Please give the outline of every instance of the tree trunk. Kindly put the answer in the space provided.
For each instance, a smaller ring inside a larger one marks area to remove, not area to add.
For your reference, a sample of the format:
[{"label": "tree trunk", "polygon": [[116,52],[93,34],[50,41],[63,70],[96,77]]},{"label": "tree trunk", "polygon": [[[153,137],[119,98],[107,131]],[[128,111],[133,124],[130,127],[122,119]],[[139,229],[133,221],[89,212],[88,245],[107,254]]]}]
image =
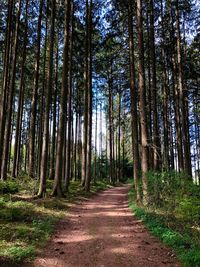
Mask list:
[{"label": "tree trunk", "polygon": [[6,117],[5,134],[4,139],[3,154],[1,168],[1,180],[3,180],[7,178],[8,159],[9,153],[9,148],[11,129],[11,125],[12,115],[13,103],[15,88],[16,70],[16,66],[18,49],[18,45],[19,25],[20,21],[21,9],[22,1],[20,0],[18,2],[18,7],[16,21],[15,35],[14,38],[13,51],[12,68],[11,75],[11,79],[8,97],[8,104],[7,108]]},{"label": "tree trunk", "polygon": [[56,0],[52,0],[51,3],[51,23],[49,35],[48,62],[47,79],[47,83],[45,97],[45,106],[43,131],[42,150],[41,158],[40,177],[40,182],[39,186],[38,197],[42,197],[46,192],[46,181],[47,171],[48,155],[49,133],[49,116],[50,112],[51,96],[52,92],[53,74],[53,59],[54,45],[55,27],[56,5]]},{"label": "tree trunk", "polygon": [[3,74],[3,85],[0,102],[0,150],[0,171],[1,169],[1,168],[3,152],[4,136],[5,132],[6,114],[7,96],[8,82],[9,78],[10,60],[11,47],[12,23],[13,10],[14,2],[15,1],[11,0],[9,1],[8,2],[8,7],[7,26],[6,38],[5,51],[4,65]]},{"label": "tree trunk", "polygon": [[96,90],[96,111],[95,126],[95,155],[94,170],[94,183],[96,183],[97,177],[97,154],[98,156],[97,144],[98,132],[97,134],[98,128],[97,126],[98,122],[98,93]]},{"label": "tree trunk", "polygon": [[15,179],[18,176],[19,164],[20,151],[21,135],[22,118],[23,114],[24,96],[24,70],[26,59],[27,41],[28,21],[28,8],[29,0],[26,0],[25,15],[25,25],[23,45],[22,60],[21,71],[20,78],[19,95],[18,110],[17,114],[16,131],[15,137],[14,154],[13,164],[12,175]]},{"label": "tree trunk", "polygon": [[36,59],[34,73],[33,91],[32,95],[31,106],[31,112],[30,127],[29,146],[29,176],[34,178],[35,174],[35,142],[36,122],[36,113],[38,98],[38,88],[39,78],[40,58],[40,53],[41,37],[42,19],[42,15],[44,0],[40,0],[39,15],[38,19],[37,34],[36,53]]},{"label": "tree trunk", "polygon": [[162,74],[163,80],[163,93],[164,97],[163,102],[163,111],[164,131],[164,145],[163,166],[165,170],[169,170],[170,163],[169,154],[169,132],[168,113],[168,105],[169,99],[168,95],[170,94],[169,88],[167,80],[166,58],[165,43],[165,33],[164,28],[165,30],[164,24],[163,5],[163,0],[161,0],[161,16],[162,22],[161,20],[162,26],[162,47],[161,45],[162,53],[162,68],[163,76]]},{"label": "tree trunk", "polygon": [[[37,170],[37,176],[40,177],[40,175],[41,163],[40,165],[42,154],[42,144],[43,132],[44,116],[43,112],[44,102],[44,96],[46,88],[46,75],[47,77],[46,71],[47,59],[47,55],[48,29],[48,16],[46,16],[45,34],[44,49],[43,47],[44,52],[43,57],[43,61],[42,80],[42,85],[41,100],[39,114],[39,122],[38,143],[38,152],[37,159],[38,163]],[[47,2],[47,10],[49,10],[49,0]]]},{"label": "tree trunk", "polygon": [[103,153],[102,145],[103,141],[102,139],[103,135],[103,128],[102,130],[103,120],[102,122],[103,118],[103,112],[102,103],[100,103],[100,120],[99,125],[100,129],[99,142],[99,179],[102,180],[102,169]]},{"label": "tree trunk", "polygon": [[156,68],[156,64],[155,45],[155,39],[154,20],[154,5],[153,0],[150,0],[150,56],[151,60],[152,78],[151,88],[152,92],[152,101],[153,121],[153,141],[154,161],[154,169],[157,170],[160,168],[161,153],[160,140],[158,128],[158,122],[157,103],[157,85]]},{"label": "tree trunk", "polygon": [[148,121],[148,125],[149,131],[148,129],[149,139],[149,145],[150,143],[149,152],[149,169],[153,169],[154,167],[154,156],[153,139],[152,141],[153,134],[153,130],[152,109],[152,75],[151,66],[150,47],[150,32],[149,17],[149,12],[147,12],[147,19],[146,23],[147,27],[147,59],[148,77],[148,118],[147,116]]},{"label": "tree trunk", "polygon": [[72,132],[72,123],[73,119],[72,108],[72,79],[73,81],[72,73],[72,69],[73,51],[73,47],[74,31],[73,26],[74,28],[73,22],[74,8],[72,2],[71,7],[71,34],[70,51],[69,70],[69,84],[68,91],[69,89],[68,96],[68,128],[67,147],[67,153],[66,164],[65,183],[65,189],[67,192],[70,181],[71,163],[71,154]]},{"label": "tree trunk", "polygon": [[59,124],[57,141],[56,162],[55,175],[53,191],[53,196],[59,196],[59,197],[63,195],[61,185],[62,178],[63,162],[63,148],[65,141],[65,136],[64,132],[66,127],[66,116],[65,116],[67,108],[67,104],[68,84],[68,73],[69,69],[68,65],[69,55],[69,34],[70,20],[71,4],[71,0],[65,0],[65,26],[64,43],[63,64],[62,83],[61,94],[60,111]]},{"label": "tree trunk", "polygon": [[[175,114],[175,118],[176,138],[176,142],[178,158],[178,171],[183,171],[184,167],[183,160],[183,152],[181,130],[180,110],[179,96],[177,76],[178,71],[177,68],[176,56],[174,51],[174,47],[172,47],[173,55],[172,60],[171,58],[172,64],[172,74],[171,72],[172,78],[172,83],[173,89],[172,87],[174,109]],[[169,1],[168,10],[170,21],[171,40],[173,43],[173,40],[175,37],[174,25],[173,20],[173,9],[171,0]]]},{"label": "tree trunk", "polygon": [[176,72],[177,74],[177,69],[175,59],[173,59],[173,68],[172,75],[173,93],[174,104],[175,116],[175,120],[176,134],[176,138],[178,157],[178,169],[179,171],[183,171],[184,167],[183,158],[183,154],[182,137],[181,124],[180,113],[179,94],[177,81],[177,77]]},{"label": "tree trunk", "polygon": [[55,174],[55,161],[56,143],[56,132],[57,114],[57,107],[58,83],[58,56],[59,50],[57,46],[56,58],[55,75],[55,86],[54,95],[53,112],[53,122],[52,139],[51,157],[50,170],[50,180],[54,180]]},{"label": "tree trunk", "polygon": [[118,182],[120,182],[121,178],[121,91],[119,91],[119,101],[118,116]]},{"label": "tree trunk", "polygon": [[132,146],[133,166],[133,176],[136,193],[136,198],[139,202],[140,198],[139,187],[138,181],[139,183],[139,157],[138,136],[138,123],[137,102],[137,91],[135,83],[135,69],[134,50],[133,29],[133,21],[132,6],[132,2],[133,1],[129,0],[128,13],[128,18],[129,38],[129,51],[130,71],[130,80],[131,100],[131,117],[132,137]]},{"label": "tree trunk", "polygon": [[189,132],[187,128],[188,122],[188,118],[186,113],[185,98],[184,86],[183,75],[182,53],[181,48],[181,38],[180,27],[179,6],[179,2],[180,1],[176,0],[176,20],[177,40],[177,54],[178,74],[178,78],[179,90],[180,96],[179,94],[180,100],[180,107],[182,115],[182,122],[181,120],[182,128],[182,139],[183,143],[184,159],[184,169],[189,176],[192,177],[191,158],[190,148],[190,144],[189,142],[190,138],[187,138],[187,133]]},{"label": "tree trunk", "polygon": [[109,86],[108,84],[109,88],[109,142],[110,158],[110,182],[114,184],[113,169],[113,122],[112,105],[112,78],[113,77],[109,78]]},{"label": "tree trunk", "polygon": [[86,22],[85,45],[85,57],[84,76],[84,121],[83,138],[82,165],[82,176],[81,178],[82,182],[82,186],[86,185],[85,184],[86,175],[87,163],[87,151],[88,143],[87,145],[88,139],[88,95],[88,82],[89,78],[88,75],[89,63],[88,59],[89,55],[89,37],[88,39],[89,33],[88,31],[89,27],[89,19],[88,21],[89,5],[88,0],[86,0]]},{"label": "tree trunk", "polygon": [[142,10],[142,0],[137,0],[137,19],[138,35],[139,57],[139,92],[140,100],[139,105],[140,109],[140,113],[141,135],[141,140],[142,158],[141,163],[142,171],[143,193],[143,205],[147,205],[149,201],[148,191],[148,187],[147,174],[149,169],[148,148],[148,139],[147,122],[146,101],[145,79],[144,60],[144,52],[143,31]]},{"label": "tree trunk", "polygon": [[88,86],[88,91],[87,89],[88,95],[88,130],[87,153],[87,162],[86,166],[87,166],[86,170],[85,187],[85,191],[88,192],[90,191],[90,186],[92,171],[91,172],[92,156],[92,113],[93,115],[92,108],[92,0],[90,0],[89,6],[88,9]]}]

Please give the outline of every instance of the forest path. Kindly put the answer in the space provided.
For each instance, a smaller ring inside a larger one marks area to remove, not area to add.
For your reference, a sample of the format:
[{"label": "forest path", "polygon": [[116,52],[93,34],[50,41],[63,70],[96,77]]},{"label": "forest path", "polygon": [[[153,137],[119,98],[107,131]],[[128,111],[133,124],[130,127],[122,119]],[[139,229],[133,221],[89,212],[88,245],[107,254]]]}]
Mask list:
[{"label": "forest path", "polygon": [[109,189],[94,196],[87,201],[76,205],[71,208],[68,218],[59,223],[56,231],[46,248],[41,253],[31,266],[38,267],[127,267],[142,266],[144,267],[180,266],[176,259],[171,257],[172,251],[166,247],[154,237],[150,235],[142,223],[136,218],[133,215],[128,207],[128,199],[127,194],[130,188],[129,186],[123,186]]}]

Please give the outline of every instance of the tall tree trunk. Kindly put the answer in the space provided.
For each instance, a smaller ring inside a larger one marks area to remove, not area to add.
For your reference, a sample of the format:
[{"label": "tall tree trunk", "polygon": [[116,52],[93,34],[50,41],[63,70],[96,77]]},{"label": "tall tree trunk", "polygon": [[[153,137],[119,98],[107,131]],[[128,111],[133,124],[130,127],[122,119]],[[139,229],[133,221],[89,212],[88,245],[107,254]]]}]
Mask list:
[{"label": "tall tree trunk", "polygon": [[82,165],[82,178],[81,176],[82,182],[82,186],[85,186],[86,173],[87,165],[87,157],[88,137],[88,84],[89,76],[88,78],[89,70],[89,60],[88,62],[89,54],[89,37],[88,39],[89,33],[88,31],[89,27],[89,15],[88,17],[89,11],[89,5],[88,0],[86,0],[86,22],[85,45],[85,57],[84,76],[84,119],[83,138]]},{"label": "tall tree trunk", "polygon": [[54,181],[53,194],[55,196],[62,196],[62,192],[61,183],[62,179],[63,161],[63,146],[65,142],[65,136],[64,131],[66,124],[66,116],[65,116],[67,108],[67,104],[68,84],[68,74],[69,68],[68,64],[69,58],[69,34],[70,22],[71,4],[71,0],[65,0],[65,25],[64,44],[63,63],[62,84],[61,93],[60,112],[59,123],[58,132],[57,143],[56,160],[55,177]]},{"label": "tall tree trunk", "polygon": [[133,26],[132,1],[130,0],[128,2],[129,6],[128,7],[128,18],[129,38],[129,50],[130,70],[130,80],[131,100],[131,117],[132,137],[132,145],[133,165],[133,175],[134,183],[136,191],[136,197],[139,202],[140,198],[139,187],[138,181],[139,183],[139,157],[138,136],[138,123],[137,102],[137,91],[135,83],[135,70],[134,49],[133,30]]},{"label": "tall tree trunk", "polygon": [[177,149],[178,157],[178,169],[179,171],[183,171],[184,167],[183,158],[183,154],[182,137],[180,113],[179,94],[177,80],[177,74],[176,76],[177,70],[177,65],[175,61],[175,59],[173,59],[173,65],[172,76],[173,92],[174,106],[175,114],[175,118],[176,136]]},{"label": "tall tree trunk", "polygon": [[8,104],[7,108],[6,117],[5,134],[4,139],[3,154],[1,168],[1,180],[3,180],[7,178],[8,159],[9,153],[10,136],[11,132],[11,124],[12,116],[13,102],[15,90],[16,69],[17,57],[18,49],[18,45],[19,25],[20,21],[21,9],[22,1],[20,0],[18,2],[18,7],[16,19],[16,24],[14,40],[13,49],[12,72],[11,70],[11,80],[9,89],[8,100]]},{"label": "tall tree trunk", "polygon": [[102,150],[103,141],[102,136],[103,138],[103,110],[102,103],[100,103],[100,120],[99,125],[100,129],[99,142],[99,178],[101,181],[102,177],[102,169],[103,153],[103,148]]},{"label": "tall tree trunk", "polygon": [[165,28],[164,23],[163,4],[163,0],[161,0],[161,12],[162,36],[162,48],[161,46],[162,52],[162,68],[163,76],[162,74],[163,80],[163,93],[164,97],[163,102],[163,110],[164,130],[164,146],[163,165],[165,170],[169,170],[170,163],[169,154],[169,132],[168,113],[168,107],[169,97],[168,96],[170,93],[167,78],[166,60],[165,41]]},{"label": "tall tree trunk", "polygon": [[[71,160],[70,158],[71,163],[70,172],[69,181],[72,180],[73,180],[74,172],[74,160],[73,162],[74,156],[74,146],[75,142],[74,137],[74,115],[73,110],[72,108],[72,113],[71,117],[72,115],[71,126]],[[73,99],[74,92],[72,92],[72,97]]]},{"label": "tall tree trunk", "polygon": [[75,136],[74,151],[74,163],[73,167],[74,165],[73,171],[74,175],[74,179],[76,182],[77,178],[77,167],[78,169],[77,160],[77,155],[78,139],[78,113],[76,109],[75,124]]},{"label": "tall tree trunk", "polygon": [[189,138],[187,138],[187,133],[189,132],[187,128],[188,124],[189,126],[188,120],[187,113],[186,115],[185,98],[184,86],[183,73],[182,55],[181,46],[181,40],[180,25],[179,6],[179,2],[180,1],[176,0],[176,20],[177,40],[177,54],[178,74],[178,79],[180,98],[180,105],[182,116],[182,122],[181,120],[182,128],[182,138],[183,142],[184,158],[184,169],[191,178],[192,176],[191,159]]},{"label": "tall tree trunk", "polygon": [[98,122],[98,93],[96,90],[96,111],[95,126],[95,155],[94,170],[94,183],[96,183],[97,177],[97,152],[98,154],[97,145],[98,132],[97,134],[98,128],[97,126]]},{"label": "tall tree trunk", "polygon": [[148,185],[147,174],[149,169],[148,146],[148,140],[147,121],[146,100],[145,80],[144,59],[144,52],[143,31],[142,10],[142,0],[137,0],[137,19],[138,35],[139,57],[139,92],[140,100],[139,105],[140,109],[140,113],[141,135],[141,142],[142,158],[141,163],[142,171],[143,193],[143,205],[147,205],[149,201],[148,190]]},{"label": "tall tree trunk", "polygon": [[85,187],[85,191],[88,192],[90,191],[90,185],[92,172],[91,167],[92,169],[92,114],[93,116],[92,107],[92,60],[92,13],[92,0],[90,0],[89,6],[88,9],[88,130],[87,153],[87,162],[86,166],[87,166],[86,170]]},{"label": "tall tree trunk", "polygon": [[25,24],[23,45],[22,60],[20,78],[19,95],[18,110],[17,115],[16,130],[15,139],[14,152],[13,167],[12,171],[12,175],[15,179],[18,176],[19,164],[20,151],[21,135],[22,118],[23,114],[24,96],[24,71],[26,59],[27,41],[28,21],[28,8],[29,0],[26,0],[25,15]]},{"label": "tall tree trunk", "polygon": [[[43,61],[42,80],[42,87],[41,98],[39,114],[39,121],[38,144],[38,149],[37,158],[38,164],[37,168],[38,168],[37,172],[37,176],[40,177],[40,175],[41,163],[40,165],[42,154],[42,144],[43,132],[44,116],[43,112],[44,102],[44,97],[46,86],[46,79],[47,73],[46,75],[47,57],[47,52],[48,34],[48,16],[46,16],[45,35],[44,46],[43,50],[44,50],[43,57]],[[47,10],[49,10],[49,0],[47,0]]]},{"label": "tall tree trunk", "polygon": [[38,98],[38,92],[39,74],[40,62],[41,38],[42,18],[44,0],[40,0],[39,15],[38,19],[37,34],[36,53],[36,59],[34,73],[33,91],[32,95],[31,106],[31,112],[30,127],[29,146],[29,176],[34,178],[35,174],[35,143],[36,123],[36,114]]},{"label": "tall tree trunk", "polygon": [[118,125],[119,123],[118,128],[118,182],[120,182],[121,176],[121,90],[120,88],[119,95],[119,101],[118,116]]},{"label": "tall tree trunk", "polygon": [[175,168],[174,150],[174,140],[173,125],[172,112],[173,114],[172,106],[170,103],[169,118],[169,130],[170,134],[169,132],[170,148],[170,164],[171,170],[174,170]]},{"label": "tall tree trunk", "polygon": [[79,129],[78,132],[78,171],[77,175],[79,180],[81,180],[81,171],[82,161],[81,163],[82,159],[82,153],[83,155],[82,151],[83,147],[82,149],[82,124],[81,119],[82,121],[81,108],[80,109],[81,105],[80,105],[79,109],[78,124],[79,125],[78,128]]},{"label": "tall tree trunk", "polygon": [[153,0],[150,0],[150,54],[151,60],[152,78],[152,82],[151,86],[152,94],[152,100],[153,120],[153,140],[154,160],[154,170],[158,170],[160,166],[161,154],[160,140],[158,126],[158,121],[157,102],[157,86],[156,67],[156,63],[155,44],[155,39],[154,20],[154,4]]},{"label": "tall tree trunk", "polygon": [[52,139],[51,157],[50,170],[50,179],[53,180],[54,180],[55,174],[55,161],[56,143],[56,132],[57,114],[57,106],[58,88],[58,60],[59,60],[58,56],[59,52],[58,45],[57,46],[56,58],[55,73],[55,84],[54,95],[53,112],[53,122]]},{"label": "tall tree trunk", "polygon": [[14,5],[14,1],[13,0],[9,0],[8,3],[8,7],[7,26],[6,36],[5,51],[4,65],[3,74],[3,85],[1,95],[0,104],[0,171],[1,169],[2,159],[4,139],[5,130],[6,116],[6,110],[7,100],[8,82],[9,78],[10,60],[11,47],[12,23],[13,9]]},{"label": "tall tree trunk", "polygon": [[110,182],[114,184],[113,169],[113,117],[112,110],[113,112],[112,107],[113,106],[112,104],[113,100],[111,99],[113,98],[112,93],[112,77],[110,77],[109,80],[109,86],[108,84],[109,88],[109,142],[110,158]]},{"label": "tall tree trunk", "polygon": [[109,175],[108,166],[108,121],[106,118],[106,177],[108,180],[108,173]]},{"label": "tall tree trunk", "polygon": [[[176,57],[175,53],[174,48],[172,46],[173,56],[171,60],[172,69],[171,73],[172,79],[172,94],[174,107],[175,117],[176,139],[176,143],[178,159],[178,166],[177,170],[182,171],[183,171],[184,167],[183,160],[183,152],[181,130],[180,110],[179,95],[178,85],[177,78],[177,72],[178,74]],[[173,45],[173,41],[175,38],[175,34],[173,16],[173,10],[172,1],[170,0],[167,6],[170,20],[170,25],[171,41]]]},{"label": "tall tree trunk", "polygon": [[149,168],[152,169],[154,168],[154,154],[153,139],[152,141],[153,135],[153,129],[152,110],[152,76],[151,65],[150,46],[150,33],[149,12],[147,12],[147,18],[146,22],[147,28],[147,59],[148,77],[148,115],[147,120],[148,118],[148,125],[149,143],[151,144],[149,148]]},{"label": "tall tree trunk", "polygon": [[40,177],[40,182],[39,186],[38,197],[42,197],[46,192],[46,183],[48,156],[49,133],[49,116],[50,112],[51,96],[52,92],[53,74],[53,68],[54,70],[53,63],[54,41],[55,31],[55,27],[56,5],[56,0],[52,0],[51,3],[51,23],[49,35],[48,60],[47,82],[46,92],[45,97],[45,106],[43,131],[42,150],[41,158]]},{"label": "tall tree trunk", "polygon": [[73,82],[72,69],[73,52],[73,48],[74,30],[73,19],[74,7],[72,2],[71,7],[71,35],[70,50],[69,69],[69,84],[68,91],[69,89],[68,96],[68,128],[67,147],[67,153],[66,164],[65,183],[65,190],[68,190],[68,188],[70,181],[71,163],[71,154],[72,132],[72,124],[73,120],[72,107],[72,80]]}]

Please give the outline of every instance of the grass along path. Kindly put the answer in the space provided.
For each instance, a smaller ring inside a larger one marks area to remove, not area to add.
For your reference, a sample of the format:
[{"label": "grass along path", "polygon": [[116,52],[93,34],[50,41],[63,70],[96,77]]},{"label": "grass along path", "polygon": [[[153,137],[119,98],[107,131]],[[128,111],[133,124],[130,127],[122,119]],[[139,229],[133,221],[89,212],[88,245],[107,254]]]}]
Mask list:
[{"label": "grass along path", "polygon": [[199,235],[192,233],[191,230],[184,225],[184,223],[177,219],[173,216],[167,217],[167,211],[165,212],[158,209],[146,208],[142,206],[137,205],[135,201],[135,194],[132,188],[129,193],[129,205],[134,215],[144,223],[152,234],[160,239],[163,243],[172,248],[175,253],[177,257],[181,262],[183,266],[188,267],[200,267],[200,252]]},{"label": "grass along path", "polygon": [[[78,200],[83,200],[87,198],[97,191],[105,189],[109,187],[109,185],[100,181],[94,186],[92,184],[91,193],[89,194],[85,193],[79,183],[73,182],[70,186],[69,191],[65,199],[48,198],[35,200],[27,192],[23,191],[16,194],[1,194],[0,197],[0,266],[4,266],[9,267],[17,265],[21,266],[21,262],[26,259],[34,259],[37,251],[45,246],[47,242],[54,230],[57,223],[67,215],[72,203]],[[11,182],[9,186],[16,190],[17,185]]]}]

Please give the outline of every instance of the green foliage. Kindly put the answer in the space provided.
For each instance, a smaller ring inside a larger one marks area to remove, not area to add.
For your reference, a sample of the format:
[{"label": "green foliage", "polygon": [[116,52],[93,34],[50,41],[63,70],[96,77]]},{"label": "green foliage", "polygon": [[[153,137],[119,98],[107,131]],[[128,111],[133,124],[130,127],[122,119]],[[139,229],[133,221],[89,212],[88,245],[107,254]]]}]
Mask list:
[{"label": "green foliage", "polygon": [[110,183],[109,185],[108,182],[105,180],[101,181],[96,182],[96,184],[94,185],[92,185],[92,192],[105,190],[106,189],[111,187]]},{"label": "green foliage", "polygon": [[47,203],[45,208],[42,202],[32,200],[26,201],[17,201],[13,199],[7,199],[6,196],[0,198],[0,256],[7,257],[16,261],[21,261],[27,258],[33,258],[35,253],[35,248],[45,244],[53,230],[55,224],[63,215],[61,212],[54,209],[49,208]]},{"label": "green foliage", "polygon": [[177,174],[176,172],[162,172],[164,173],[156,172],[148,172],[148,192],[151,199],[151,206],[163,208],[170,213],[174,213],[180,217],[184,220],[189,221],[197,224],[200,220],[200,187],[192,183],[184,173]]},{"label": "green foliage", "polygon": [[199,198],[195,196],[185,196],[180,200],[179,204],[175,210],[175,212],[181,219],[192,222],[194,224],[198,225],[200,221],[200,198]]},{"label": "green foliage", "polygon": [[[38,187],[38,183],[39,183],[38,179],[35,179],[30,177],[26,174],[25,173],[21,173],[21,174],[18,178],[18,180],[17,178],[20,188],[20,192],[27,193],[25,194],[35,195],[37,193]],[[47,179],[47,191],[49,187],[49,182]]]},{"label": "green foliage", "polygon": [[16,221],[21,220],[25,220],[29,218],[29,216],[33,210],[33,204],[22,201],[7,201],[2,199],[2,203],[3,203],[0,215],[0,219],[3,220]]},{"label": "green foliage", "polygon": [[[149,192],[151,192],[151,197],[152,205],[148,207],[138,206],[135,201],[135,193],[133,189],[129,192],[129,204],[134,214],[146,224],[151,233],[160,238],[164,243],[172,248],[184,266],[193,267],[200,266],[200,252],[199,237],[198,231],[194,231],[195,225],[198,230],[200,218],[200,208],[199,187],[186,180],[182,180],[183,174],[177,175],[168,173],[160,174],[151,172],[149,175]],[[159,203],[155,202],[159,200]]]},{"label": "green foliage", "polygon": [[195,266],[196,267],[200,266],[200,248],[198,247],[194,247],[190,249],[185,251],[185,252],[180,255],[180,260],[181,258],[182,262],[184,262],[186,267],[191,267]]},{"label": "green foliage", "polygon": [[11,247],[6,251],[5,256],[10,256],[15,259],[15,260],[19,262],[27,258],[33,258],[35,254],[35,248],[32,246],[25,247],[17,246],[13,246]]},{"label": "green foliage", "polygon": [[5,181],[0,181],[0,194],[6,194],[11,193],[11,194],[19,192],[19,185],[17,181],[13,180],[9,180]]}]

